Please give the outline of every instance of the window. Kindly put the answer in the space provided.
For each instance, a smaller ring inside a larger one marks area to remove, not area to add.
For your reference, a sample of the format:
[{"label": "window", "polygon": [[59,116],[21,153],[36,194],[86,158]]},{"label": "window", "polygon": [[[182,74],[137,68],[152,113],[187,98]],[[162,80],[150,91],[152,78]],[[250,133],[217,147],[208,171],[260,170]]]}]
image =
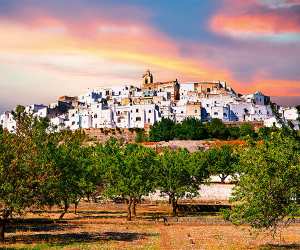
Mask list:
[{"label": "window", "polygon": [[225,113],[222,114],[224,115],[222,116],[227,117],[227,114]]},{"label": "window", "polygon": [[141,117],[136,117],[136,121],[141,121]]},{"label": "window", "polygon": [[185,112],[181,111],[181,115],[182,114]]},{"label": "window", "polygon": [[140,112],[139,111],[139,109],[136,109],[136,113]]},{"label": "window", "polygon": [[152,113],[151,109],[150,111],[149,109],[149,113]]},{"label": "window", "polygon": [[218,115],[218,112],[214,112],[214,115]]},{"label": "window", "polygon": [[195,114],[196,113],[199,111],[195,110]]},{"label": "window", "polygon": [[151,118],[148,118],[148,122],[149,124],[151,120],[149,119]]},{"label": "window", "polygon": [[72,125],[75,125],[75,121],[74,122],[73,120]]},{"label": "window", "polygon": [[94,118],[97,118],[97,114],[96,115],[95,113]]},{"label": "window", "polygon": [[209,107],[209,104],[206,104],[207,107]]}]

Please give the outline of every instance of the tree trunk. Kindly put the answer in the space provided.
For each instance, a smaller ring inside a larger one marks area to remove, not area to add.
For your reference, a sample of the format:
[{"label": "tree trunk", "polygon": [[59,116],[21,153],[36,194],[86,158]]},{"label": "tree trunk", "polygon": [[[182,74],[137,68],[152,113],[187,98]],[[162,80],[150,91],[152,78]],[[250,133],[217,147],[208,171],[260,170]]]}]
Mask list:
[{"label": "tree trunk", "polygon": [[132,209],[132,214],[135,218],[136,216],[136,211],[137,199],[135,198],[133,198]]},{"label": "tree trunk", "polygon": [[224,184],[227,177],[228,176],[223,174],[219,176],[221,180],[221,183]]},{"label": "tree trunk", "polygon": [[5,240],[5,231],[6,223],[5,219],[1,219],[0,232],[0,240],[3,244]]},{"label": "tree trunk", "polygon": [[5,240],[5,231],[8,220],[8,218],[10,214],[10,210],[8,209],[4,209],[3,213],[2,218],[0,221],[0,240],[3,244]]},{"label": "tree trunk", "polygon": [[77,214],[77,210],[79,202],[79,200],[75,202],[74,205],[74,210],[75,216]]},{"label": "tree trunk", "polygon": [[172,216],[177,216],[177,202],[176,198],[172,195],[171,200],[172,212]]},{"label": "tree trunk", "polygon": [[132,217],[131,216],[131,209],[132,201],[132,197],[128,197],[130,198],[127,200],[127,212],[128,210],[127,215],[127,220],[130,221],[131,221]]},{"label": "tree trunk", "polygon": [[59,219],[62,219],[67,212],[69,207],[69,204],[66,200],[64,203],[64,210],[62,214],[60,215]]}]

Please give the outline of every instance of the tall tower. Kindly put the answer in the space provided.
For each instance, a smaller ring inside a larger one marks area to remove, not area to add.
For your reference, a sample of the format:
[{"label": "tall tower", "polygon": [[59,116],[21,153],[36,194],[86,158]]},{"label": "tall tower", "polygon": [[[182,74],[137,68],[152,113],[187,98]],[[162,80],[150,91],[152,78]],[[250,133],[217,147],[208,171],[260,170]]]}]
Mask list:
[{"label": "tall tower", "polygon": [[151,72],[149,71],[151,70],[147,70],[145,74],[143,74],[143,85],[145,85],[153,83],[153,76]]}]

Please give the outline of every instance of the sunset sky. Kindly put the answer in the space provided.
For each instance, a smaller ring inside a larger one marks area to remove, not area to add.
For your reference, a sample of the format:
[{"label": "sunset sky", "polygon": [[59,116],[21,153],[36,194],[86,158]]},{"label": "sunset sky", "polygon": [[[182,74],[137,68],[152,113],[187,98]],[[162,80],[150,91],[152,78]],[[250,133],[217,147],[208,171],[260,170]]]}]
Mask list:
[{"label": "sunset sky", "polygon": [[53,102],[61,95],[76,95],[83,92],[88,88],[126,84],[140,85],[141,76],[146,69],[152,70],[156,80],[171,80],[177,78],[181,82],[208,80],[225,80],[239,92],[250,93],[259,90],[270,96],[285,96],[284,101],[300,105],[300,0],[133,0],[53,0],[49,1],[39,0],[0,0],[0,111],[13,108],[15,104],[48,103]]}]

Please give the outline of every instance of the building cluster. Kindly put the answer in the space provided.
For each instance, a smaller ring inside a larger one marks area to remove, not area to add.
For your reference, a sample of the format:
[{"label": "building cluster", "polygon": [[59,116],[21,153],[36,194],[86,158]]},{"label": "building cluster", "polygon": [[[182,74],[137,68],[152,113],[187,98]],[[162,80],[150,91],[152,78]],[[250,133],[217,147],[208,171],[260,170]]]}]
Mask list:
[{"label": "building cluster", "polygon": [[[59,98],[57,102],[47,106],[34,104],[26,107],[27,112],[39,117],[48,117],[51,123],[57,130],[66,129],[76,130],[82,128],[146,128],[161,120],[163,118],[168,118],[176,122],[180,122],[189,117],[197,118],[204,122],[209,121],[214,118],[220,119],[224,122],[264,122],[265,126],[282,126],[282,121],[286,123],[292,123],[295,129],[299,128],[299,115],[296,108],[288,108],[278,107],[275,115],[270,103],[270,97],[266,96],[260,92],[248,95],[242,95],[237,93],[225,82],[217,81],[186,83],[179,83],[177,79],[165,82],[154,82],[152,73],[148,70],[143,76],[142,83],[140,87],[128,85],[118,87],[100,88],[88,91],[84,94],[74,97],[63,96]],[[16,129],[16,123],[11,112],[6,112],[0,116],[0,125],[12,132]]]}]

